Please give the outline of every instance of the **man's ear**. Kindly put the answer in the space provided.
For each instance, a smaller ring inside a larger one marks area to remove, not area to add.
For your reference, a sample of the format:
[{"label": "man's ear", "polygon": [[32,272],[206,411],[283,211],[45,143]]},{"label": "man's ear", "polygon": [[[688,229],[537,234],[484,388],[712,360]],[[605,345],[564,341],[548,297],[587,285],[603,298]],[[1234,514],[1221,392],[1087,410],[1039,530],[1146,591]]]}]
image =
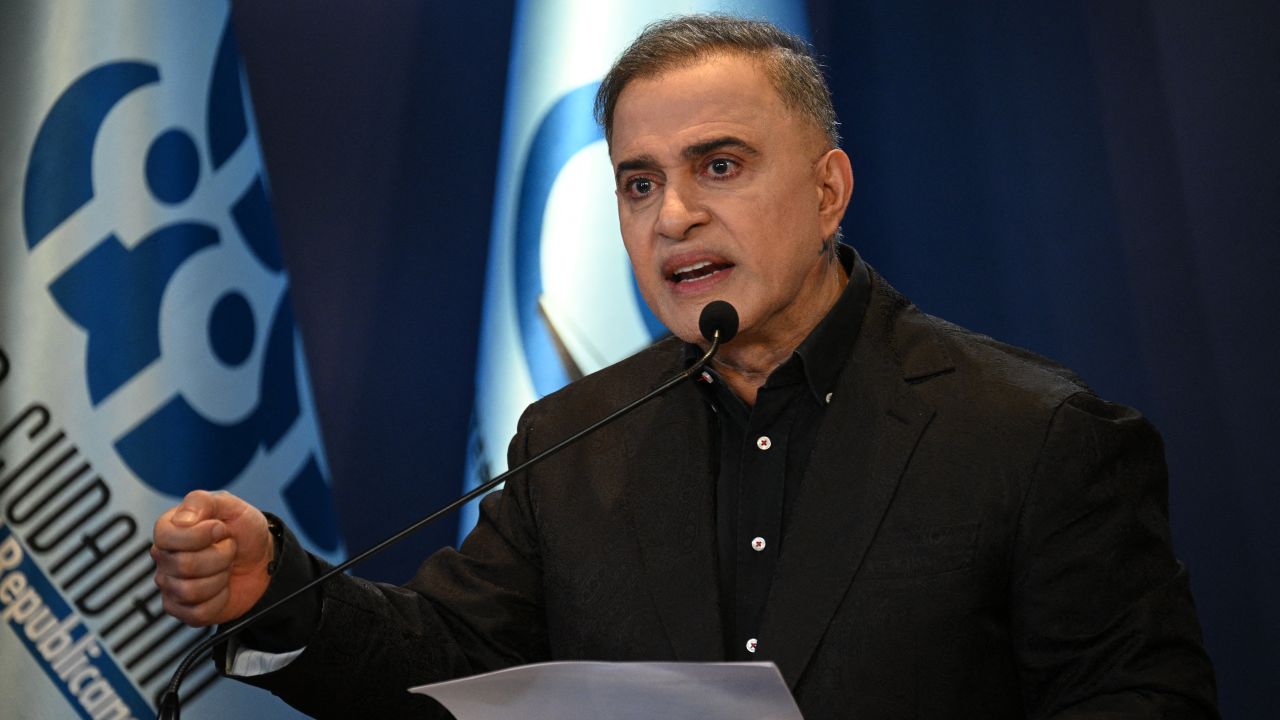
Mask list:
[{"label": "man's ear", "polygon": [[830,237],[835,234],[847,209],[854,185],[850,157],[842,150],[834,147],[817,160],[815,167],[815,176],[818,198],[822,237]]}]

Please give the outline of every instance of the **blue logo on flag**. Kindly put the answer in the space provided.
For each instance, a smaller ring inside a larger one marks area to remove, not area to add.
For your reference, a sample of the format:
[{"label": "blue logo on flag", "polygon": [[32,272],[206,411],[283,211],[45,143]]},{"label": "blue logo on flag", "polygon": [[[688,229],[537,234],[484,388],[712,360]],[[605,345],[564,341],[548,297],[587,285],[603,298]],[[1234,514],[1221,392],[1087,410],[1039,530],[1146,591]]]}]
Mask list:
[{"label": "blue logo on flag", "polygon": [[[221,231],[215,218],[190,218],[158,227],[129,247],[112,231],[47,285],[50,293],[65,314],[86,333],[85,380],[91,405],[97,407],[162,357],[161,314],[176,274],[193,259],[230,243],[241,242],[262,271],[285,279],[264,178],[257,172],[227,207],[235,233]],[[258,452],[272,452],[300,418],[299,379],[295,362],[295,326],[286,291],[279,293],[274,308],[257,316],[271,318],[266,333],[259,333],[252,298],[230,284],[236,277],[218,277],[227,286],[202,319],[208,348],[221,367],[231,370],[245,366],[256,350],[261,359],[255,407],[233,421],[210,417],[189,402],[180,389],[113,442],[118,455],[142,482],[162,493],[178,497],[193,489],[221,489],[240,477]],[[160,68],[147,62],[121,61],[98,66],[81,75],[59,96],[38,131],[26,176],[23,201],[23,221],[28,250],[35,251],[55,230],[95,198],[93,155],[108,114],[130,94],[162,82]],[[149,144],[144,160],[145,187],[155,201],[171,208],[190,199],[203,182],[213,182],[250,135],[234,37],[227,26],[220,40],[207,98],[203,139],[177,126],[161,130]],[[306,534],[326,551],[337,547],[329,490],[314,452],[284,489],[284,499]],[[180,383],[188,389],[192,380],[183,375]]]}]

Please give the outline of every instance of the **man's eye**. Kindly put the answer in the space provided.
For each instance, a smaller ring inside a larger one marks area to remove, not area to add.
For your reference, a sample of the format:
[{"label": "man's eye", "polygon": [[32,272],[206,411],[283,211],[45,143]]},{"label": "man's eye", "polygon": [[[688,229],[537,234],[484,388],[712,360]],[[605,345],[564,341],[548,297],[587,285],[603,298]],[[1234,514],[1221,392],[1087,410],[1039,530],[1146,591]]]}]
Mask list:
[{"label": "man's eye", "polygon": [[652,180],[642,177],[630,179],[626,184],[626,187],[629,192],[635,195],[641,196],[649,194],[653,190],[654,184]]},{"label": "man's eye", "polygon": [[720,176],[720,177],[732,175],[737,170],[737,164],[732,160],[725,158],[718,158],[710,161],[707,167],[709,174],[713,176]]}]

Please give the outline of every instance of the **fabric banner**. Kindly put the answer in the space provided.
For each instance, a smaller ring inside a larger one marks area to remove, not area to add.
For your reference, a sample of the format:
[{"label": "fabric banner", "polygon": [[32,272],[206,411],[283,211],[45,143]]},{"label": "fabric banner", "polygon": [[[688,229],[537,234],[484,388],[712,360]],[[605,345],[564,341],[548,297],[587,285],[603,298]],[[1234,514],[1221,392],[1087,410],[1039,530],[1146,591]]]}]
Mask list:
[{"label": "fabric banner", "polygon": [[[118,718],[154,716],[154,699],[181,657],[209,631],[192,630],[163,614],[148,552],[153,519],[192,489],[227,490],[285,518],[311,549],[333,560],[340,552],[329,482],[279,248],[251,108],[225,3],[53,2],[6,2],[0,12],[0,621],[0,717]],[[204,661],[184,683],[184,718],[296,716],[267,693],[219,679]]]},{"label": "fabric banner", "polygon": [[[723,1],[665,0],[637,5],[577,0],[522,1],[517,5],[509,68],[504,127],[494,209],[465,488],[473,488],[506,469],[506,449],[524,407],[571,381],[631,355],[667,332],[647,309],[635,286],[618,227],[613,177],[603,132],[594,121],[592,111],[596,88],[614,59],[648,23],[677,13],[720,12],[768,20],[797,35],[808,36],[803,3],[789,0]],[[460,539],[470,531],[476,521],[476,503],[470,504],[460,520]]]}]

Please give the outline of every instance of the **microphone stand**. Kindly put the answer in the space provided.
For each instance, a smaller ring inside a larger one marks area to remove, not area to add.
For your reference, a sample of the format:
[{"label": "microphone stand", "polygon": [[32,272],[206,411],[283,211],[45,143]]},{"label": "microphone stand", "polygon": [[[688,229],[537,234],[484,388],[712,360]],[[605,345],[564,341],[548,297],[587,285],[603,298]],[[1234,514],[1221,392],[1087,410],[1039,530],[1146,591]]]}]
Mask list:
[{"label": "microphone stand", "polygon": [[[266,607],[229,625],[198,644],[180,662],[158,702],[158,720],[179,720],[181,703],[179,689],[182,680],[197,660],[219,643],[237,634],[260,618],[342,572],[389,547],[448,513],[493,489],[511,476],[532,467],[583,437],[608,424],[639,406],[686,380],[695,378],[716,354],[721,343],[721,331],[717,329],[711,333],[709,349],[696,363],[638,399],[536,455],[523,463],[502,473],[371,547],[350,558]],[[731,337],[736,331],[736,315],[733,329],[724,333]]]}]

